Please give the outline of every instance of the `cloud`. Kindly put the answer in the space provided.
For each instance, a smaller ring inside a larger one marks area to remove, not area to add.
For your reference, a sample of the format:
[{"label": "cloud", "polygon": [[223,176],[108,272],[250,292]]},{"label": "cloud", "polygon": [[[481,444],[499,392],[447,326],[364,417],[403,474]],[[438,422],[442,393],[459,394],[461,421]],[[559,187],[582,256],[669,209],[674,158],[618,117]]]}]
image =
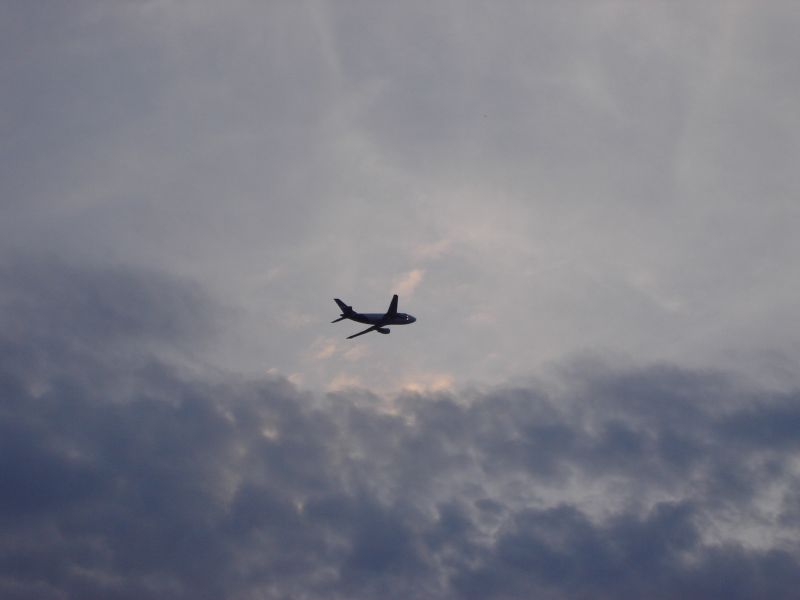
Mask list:
[{"label": "cloud", "polygon": [[413,249],[413,254],[416,259],[421,260],[434,260],[439,259],[448,252],[453,244],[453,240],[449,239],[440,239],[434,242],[422,243],[416,245]]},{"label": "cloud", "polygon": [[308,353],[310,357],[316,360],[324,360],[333,356],[337,350],[337,342],[333,338],[325,337],[321,337],[316,339],[315,339]]},{"label": "cloud", "polygon": [[[795,597],[800,577],[797,519],[800,395],[756,390],[729,374],[683,369],[668,365],[619,368],[578,361],[563,370],[559,385],[502,386],[487,390],[420,389],[395,396],[388,411],[385,399],[352,385],[325,396],[311,395],[279,376],[246,380],[207,369],[189,369],[163,348],[172,344],[153,323],[176,318],[189,333],[205,319],[202,296],[163,276],[127,269],[66,269],[58,264],[5,272],[3,325],[0,348],[5,359],[0,370],[0,469],[5,483],[0,505],[0,593],[7,598],[185,598],[210,597],[405,598],[621,598]],[[36,329],[36,323],[57,323],[61,314],[71,315],[60,327]],[[66,341],[78,337],[85,343],[76,355]],[[160,298],[181,297],[180,310]]]},{"label": "cloud", "polygon": [[418,286],[422,282],[425,272],[423,269],[414,269],[395,278],[392,284],[392,289],[399,295],[407,298],[411,297]]},{"label": "cloud", "polygon": [[[631,7],[630,2],[509,4],[493,9],[474,1],[458,14],[417,1],[406,7],[243,2],[79,2],[45,12],[26,2],[5,6],[0,47],[4,145],[0,150],[0,253],[44,251],[81,263],[114,260],[197,280],[238,311],[239,319],[207,360],[251,375],[275,364],[288,374],[299,370],[335,295],[368,307],[389,292],[394,276],[438,327],[415,327],[413,336],[437,358],[433,368],[488,383],[502,383],[505,372],[520,376],[578,350],[601,348],[657,360],[728,367],[787,386],[796,385],[798,332],[790,326],[796,300],[797,212],[796,125],[798,16],[788,3],[706,3],[692,12],[671,3]],[[406,372],[428,368],[422,352],[405,351],[390,358]],[[385,375],[364,363],[356,375],[376,386]],[[502,373],[486,360],[486,348],[511,358]],[[488,315],[520,315],[511,326],[486,327]],[[424,285],[408,273],[424,269]]]},{"label": "cloud", "polygon": [[360,378],[352,374],[340,373],[333,378],[329,383],[327,387],[328,391],[334,392],[354,388],[359,388],[363,387],[363,383]]},{"label": "cloud", "polygon": [[455,381],[452,374],[444,373],[427,373],[415,375],[401,384],[402,389],[406,391],[418,393],[433,392],[440,392],[454,389]]},{"label": "cloud", "polygon": [[[789,3],[641,3],[464,3],[461,10],[429,3],[104,2],[81,0],[69,4],[5,3],[0,21],[0,115],[4,139],[0,157],[0,598],[549,598],[796,597],[800,506],[798,386],[796,308],[798,272],[797,198],[799,12]],[[331,324],[334,296],[377,310],[391,283],[426,311],[419,325],[345,345],[346,331]],[[642,360],[598,363],[570,358],[577,351]],[[533,380],[554,361],[561,367],[550,379]]]},{"label": "cloud", "polygon": [[368,354],[367,348],[362,345],[358,345],[360,346],[355,346],[347,350],[343,355],[346,360],[352,362],[361,360],[365,358]]}]

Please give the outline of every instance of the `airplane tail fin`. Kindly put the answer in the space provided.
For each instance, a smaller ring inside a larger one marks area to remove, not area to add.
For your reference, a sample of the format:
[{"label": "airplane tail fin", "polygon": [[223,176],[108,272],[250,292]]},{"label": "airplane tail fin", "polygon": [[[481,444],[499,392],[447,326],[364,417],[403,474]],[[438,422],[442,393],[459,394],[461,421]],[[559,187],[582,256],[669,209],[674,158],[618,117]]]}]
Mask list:
[{"label": "airplane tail fin", "polygon": [[342,317],[344,318],[349,315],[353,313],[352,307],[345,304],[344,302],[337,298],[334,298],[334,300],[339,307],[342,312]]},{"label": "airplane tail fin", "polygon": [[388,310],[386,314],[387,317],[393,317],[397,315],[398,301],[398,295],[394,294],[392,299]]}]

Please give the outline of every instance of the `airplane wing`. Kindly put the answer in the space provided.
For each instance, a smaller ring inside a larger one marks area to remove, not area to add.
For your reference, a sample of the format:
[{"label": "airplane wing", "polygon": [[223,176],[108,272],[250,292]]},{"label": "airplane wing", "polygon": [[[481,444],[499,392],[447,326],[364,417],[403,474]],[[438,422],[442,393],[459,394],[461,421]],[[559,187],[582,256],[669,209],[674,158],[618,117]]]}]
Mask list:
[{"label": "airplane wing", "polygon": [[375,330],[379,328],[381,326],[377,325],[374,325],[360,332],[347,337],[347,339],[351,339],[367,333]]},{"label": "airplane wing", "polygon": [[385,316],[388,317],[393,317],[397,315],[398,299],[398,295],[394,294],[388,310]]}]

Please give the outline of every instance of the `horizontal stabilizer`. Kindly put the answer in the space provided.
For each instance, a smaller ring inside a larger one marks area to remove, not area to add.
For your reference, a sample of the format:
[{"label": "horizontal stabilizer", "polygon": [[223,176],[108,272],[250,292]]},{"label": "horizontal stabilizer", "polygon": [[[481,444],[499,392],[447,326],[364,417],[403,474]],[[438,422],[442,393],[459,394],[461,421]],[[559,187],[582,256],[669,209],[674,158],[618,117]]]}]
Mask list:
[{"label": "horizontal stabilizer", "polygon": [[330,322],[332,323],[336,323],[347,318],[346,316],[341,316],[340,318],[336,319],[333,321]]},{"label": "horizontal stabilizer", "polygon": [[353,311],[352,307],[345,304],[344,302],[337,298],[334,298],[334,300],[344,315],[347,315],[353,312]]}]

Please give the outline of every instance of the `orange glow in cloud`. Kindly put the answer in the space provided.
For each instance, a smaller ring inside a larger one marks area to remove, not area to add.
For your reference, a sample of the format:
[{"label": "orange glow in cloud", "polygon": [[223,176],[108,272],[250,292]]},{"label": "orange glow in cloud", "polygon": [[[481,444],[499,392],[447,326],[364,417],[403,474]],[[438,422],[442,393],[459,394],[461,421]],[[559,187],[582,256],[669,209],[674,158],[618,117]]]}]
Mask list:
[{"label": "orange glow in cloud", "polygon": [[403,297],[410,297],[423,279],[425,271],[422,269],[414,269],[394,279],[392,286],[393,292]]},{"label": "orange glow in cloud", "polygon": [[404,391],[419,393],[434,392],[442,392],[454,389],[454,379],[452,375],[447,373],[434,373],[432,374],[425,374],[419,375],[401,385]]}]

